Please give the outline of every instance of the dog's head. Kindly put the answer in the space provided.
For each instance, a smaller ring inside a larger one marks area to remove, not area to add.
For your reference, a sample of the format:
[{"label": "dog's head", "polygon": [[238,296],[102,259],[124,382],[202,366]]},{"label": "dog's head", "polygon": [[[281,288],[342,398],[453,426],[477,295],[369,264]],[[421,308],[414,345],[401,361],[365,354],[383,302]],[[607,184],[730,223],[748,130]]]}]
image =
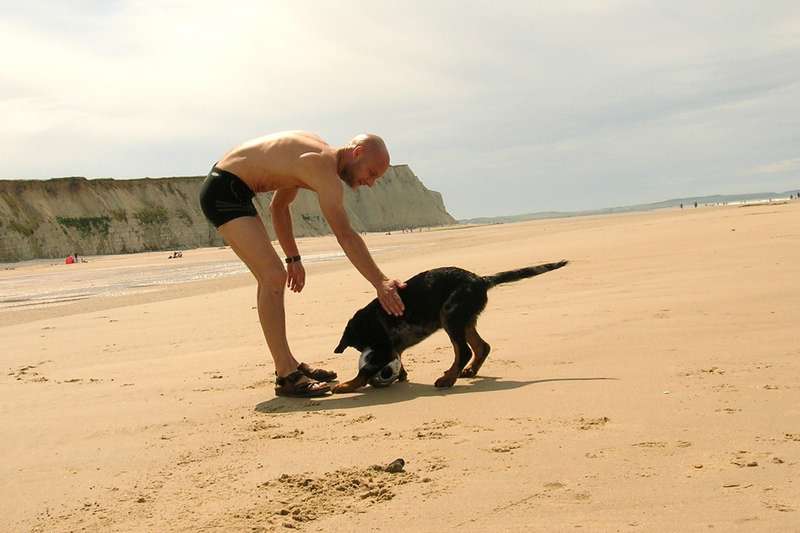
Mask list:
[{"label": "dog's head", "polygon": [[368,347],[374,347],[386,343],[379,336],[383,329],[374,319],[374,315],[367,307],[356,312],[352,318],[348,321],[340,341],[334,350],[334,353],[341,353],[348,347],[352,347],[360,351],[364,351]]}]

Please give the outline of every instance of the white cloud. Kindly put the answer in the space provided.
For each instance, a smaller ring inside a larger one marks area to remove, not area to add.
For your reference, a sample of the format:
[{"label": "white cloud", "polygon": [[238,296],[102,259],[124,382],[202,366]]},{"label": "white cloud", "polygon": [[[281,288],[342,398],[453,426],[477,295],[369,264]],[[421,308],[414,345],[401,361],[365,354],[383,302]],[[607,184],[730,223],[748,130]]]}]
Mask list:
[{"label": "white cloud", "polygon": [[427,185],[443,192],[447,205],[458,217],[555,208],[581,208],[721,190],[753,178],[744,171],[786,180],[785,172],[763,172],[765,161],[795,161],[794,134],[800,125],[800,10],[795,2],[558,2],[321,2],[261,1],[238,1],[233,8],[213,1],[18,3],[0,21],[0,46],[6,51],[0,79],[0,136],[6,177],[48,177],[62,175],[120,176],[200,174],[228,147],[248,137],[287,128],[312,129],[336,144],[363,130],[386,136],[395,162],[409,162]]},{"label": "white cloud", "polygon": [[757,167],[752,171],[757,174],[770,174],[792,172],[800,170],[800,158],[793,158],[762,165]]}]

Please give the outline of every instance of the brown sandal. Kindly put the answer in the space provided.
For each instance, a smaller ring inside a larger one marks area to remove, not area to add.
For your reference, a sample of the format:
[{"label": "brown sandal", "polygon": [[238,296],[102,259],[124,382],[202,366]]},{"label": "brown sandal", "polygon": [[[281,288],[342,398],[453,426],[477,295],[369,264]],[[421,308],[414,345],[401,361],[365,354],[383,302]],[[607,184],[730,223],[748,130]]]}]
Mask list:
[{"label": "brown sandal", "polygon": [[300,363],[297,370],[307,377],[320,382],[328,382],[336,380],[337,376],[336,372],[317,368],[312,368],[306,363]]},{"label": "brown sandal", "polygon": [[298,370],[284,377],[277,377],[275,383],[275,394],[279,396],[304,397],[316,397],[325,395],[330,392],[330,385],[318,381],[310,380],[301,382],[300,380],[306,377],[302,372]]}]

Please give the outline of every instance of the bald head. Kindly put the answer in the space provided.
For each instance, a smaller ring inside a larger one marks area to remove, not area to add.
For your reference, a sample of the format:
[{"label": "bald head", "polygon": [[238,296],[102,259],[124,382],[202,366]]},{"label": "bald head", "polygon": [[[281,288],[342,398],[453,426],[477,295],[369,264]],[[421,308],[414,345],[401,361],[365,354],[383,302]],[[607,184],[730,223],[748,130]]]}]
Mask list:
[{"label": "bald head", "polygon": [[361,146],[366,153],[367,154],[383,162],[388,166],[390,158],[389,155],[388,150],[382,138],[374,134],[365,133],[357,135],[351,140],[350,144],[353,148]]},{"label": "bald head", "polygon": [[353,188],[363,185],[371,187],[388,169],[390,162],[390,158],[387,147],[381,137],[373,134],[359,134],[353,138],[344,150],[346,155],[339,170],[340,176]]}]

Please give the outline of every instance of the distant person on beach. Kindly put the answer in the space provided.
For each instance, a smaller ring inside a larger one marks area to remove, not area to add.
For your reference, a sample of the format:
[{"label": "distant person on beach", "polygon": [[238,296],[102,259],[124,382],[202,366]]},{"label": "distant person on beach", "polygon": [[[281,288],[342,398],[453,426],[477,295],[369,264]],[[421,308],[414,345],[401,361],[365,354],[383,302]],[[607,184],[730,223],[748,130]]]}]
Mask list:
[{"label": "distant person on beach", "polygon": [[[212,168],[201,188],[200,201],[203,212],[238,256],[249,268],[258,282],[257,301],[258,313],[264,335],[275,364],[277,395],[304,396],[319,396],[330,392],[329,382],[337,378],[334,372],[314,368],[297,360],[289,348],[286,332],[284,301],[285,287],[299,293],[305,285],[305,272],[293,233],[289,206],[300,188],[313,191],[317,194],[321,211],[351,263],[375,288],[379,301],[387,313],[400,316],[404,309],[398,290],[404,283],[387,277],[377,266],[359,234],[352,229],[343,204],[344,187],[372,186],[388,170],[390,159],[388,151],[381,137],[370,134],[359,134],[345,146],[338,148],[330,146],[317,135],[302,131],[290,131],[269,135],[248,141],[226,153]],[[266,230],[252,202],[255,193],[274,191],[270,205],[271,218],[277,238],[285,255],[286,269],[272,246]]]}]

